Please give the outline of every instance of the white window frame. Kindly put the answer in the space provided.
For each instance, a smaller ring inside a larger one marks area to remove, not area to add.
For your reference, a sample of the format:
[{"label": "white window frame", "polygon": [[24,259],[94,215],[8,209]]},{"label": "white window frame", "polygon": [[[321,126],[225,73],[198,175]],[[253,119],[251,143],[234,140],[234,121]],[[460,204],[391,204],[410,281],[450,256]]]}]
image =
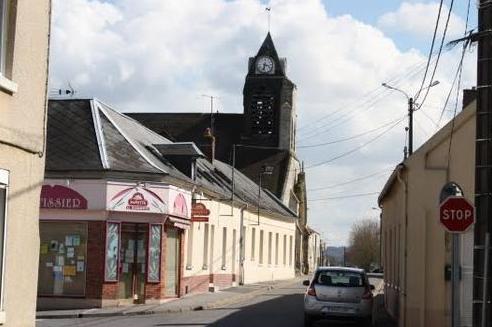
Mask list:
[{"label": "white window frame", "polygon": [[6,319],[4,310],[5,278],[6,253],[7,239],[6,241],[7,236],[8,208],[9,180],[9,171],[4,169],[0,169],[0,188],[5,189],[4,213],[3,226],[4,224],[3,233],[3,241],[2,261],[1,275],[0,296],[0,324],[4,324]]},{"label": "white window frame", "polygon": [[0,90],[6,91],[11,94],[16,93],[18,88],[16,83],[10,80],[6,75],[6,68],[7,64],[6,60],[7,56],[7,36],[9,28],[8,24],[9,20],[8,17],[8,13],[10,6],[10,0],[0,0]]}]

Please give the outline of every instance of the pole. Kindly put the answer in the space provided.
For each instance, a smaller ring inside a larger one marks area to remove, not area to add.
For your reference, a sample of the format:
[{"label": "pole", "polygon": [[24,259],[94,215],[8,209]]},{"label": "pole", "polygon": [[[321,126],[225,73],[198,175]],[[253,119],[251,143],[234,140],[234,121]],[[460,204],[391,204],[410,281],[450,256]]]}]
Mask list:
[{"label": "pole", "polygon": [[484,275],[483,280],[482,303],[481,326],[482,327],[486,327],[487,325],[487,317],[488,291],[488,275],[489,271],[488,267],[489,261],[490,236],[490,235],[491,234],[487,233],[486,234],[485,238],[484,261]]},{"label": "pole", "polygon": [[409,98],[408,101],[408,114],[409,124],[408,129],[409,127],[408,146],[408,150],[409,156],[412,155],[413,151],[413,111],[414,113],[413,107],[414,101],[413,103],[413,98]]},{"label": "pole", "polygon": [[492,30],[492,2],[488,0],[480,0],[478,10],[478,31],[476,35],[478,40],[477,63],[477,111],[476,115],[475,164],[475,194],[476,220],[474,232],[473,305],[473,327],[488,327],[492,326],[490,319],[491,315],[491,307],[486,305],[484,298],[490,298],[490,290],[486,286],[486,282],[490,277],[491,272],[486,265],[490,262],[488,247],[485,245],[487,236],[492,232],[492,155],[492,104],[492,34],[488,31]]},{"label": "pole", "polygon": [[452,286],[451,292],[452,300],[452,327],[459,327],[460,325],[460,270],[460,235],[456,233],[452,235],[452,274],[451,278]]}]

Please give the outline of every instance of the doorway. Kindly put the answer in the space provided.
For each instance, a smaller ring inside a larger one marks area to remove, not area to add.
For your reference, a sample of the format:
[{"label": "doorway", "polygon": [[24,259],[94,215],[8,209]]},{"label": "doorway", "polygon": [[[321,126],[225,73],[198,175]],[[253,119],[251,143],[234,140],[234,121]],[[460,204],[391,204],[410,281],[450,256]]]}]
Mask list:
[{"label": "doorway", "polygon": [[119,291],[119,298],[124,299],[133,299],[133,303],[144,303],[145,295],[146,270],[147,266],[147,248],[148,228],[148,224],[128,223],[123,223],[121,226],[120,268]]}]

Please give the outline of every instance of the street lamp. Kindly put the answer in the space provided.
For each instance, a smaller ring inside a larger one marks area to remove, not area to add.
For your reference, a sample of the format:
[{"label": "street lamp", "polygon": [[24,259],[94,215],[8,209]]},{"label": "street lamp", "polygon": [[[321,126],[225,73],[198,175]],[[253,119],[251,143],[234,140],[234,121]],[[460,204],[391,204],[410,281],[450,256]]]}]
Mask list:
[{"label": "street lamp", "polygon": [[[414,100],[415,96],[411,97],[404,91],[398,88],[392,86],[386,83],[382,83],[382,86],[389,89],[400,92],[401,93],[407,98],[408,104],[408,130],[409,134],[408,141],[408,151],[410,156],[413,152],[413,112],[419,109],[414,109],[414,104],[415,106]],[[436,80],[437,81],[433,81],[430,85],[425,88],[424,88],[420,91],[422,91],[435,86],[439,84],[440,82]]]}]

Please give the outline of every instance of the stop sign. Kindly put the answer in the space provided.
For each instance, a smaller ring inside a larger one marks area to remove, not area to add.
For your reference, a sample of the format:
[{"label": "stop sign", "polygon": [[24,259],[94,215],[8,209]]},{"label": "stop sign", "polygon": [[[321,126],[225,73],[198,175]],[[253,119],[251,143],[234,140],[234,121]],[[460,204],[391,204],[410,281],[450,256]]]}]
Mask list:
[{"label": "stop sign", "polygon": [[462,197],[451,196],[442,202],[440,206],[440,221],[443,226],[450,232],[458,233],[465,232],[469,227],[475,223],[475,210],[473,204],[469,202],[466,198]]}]

